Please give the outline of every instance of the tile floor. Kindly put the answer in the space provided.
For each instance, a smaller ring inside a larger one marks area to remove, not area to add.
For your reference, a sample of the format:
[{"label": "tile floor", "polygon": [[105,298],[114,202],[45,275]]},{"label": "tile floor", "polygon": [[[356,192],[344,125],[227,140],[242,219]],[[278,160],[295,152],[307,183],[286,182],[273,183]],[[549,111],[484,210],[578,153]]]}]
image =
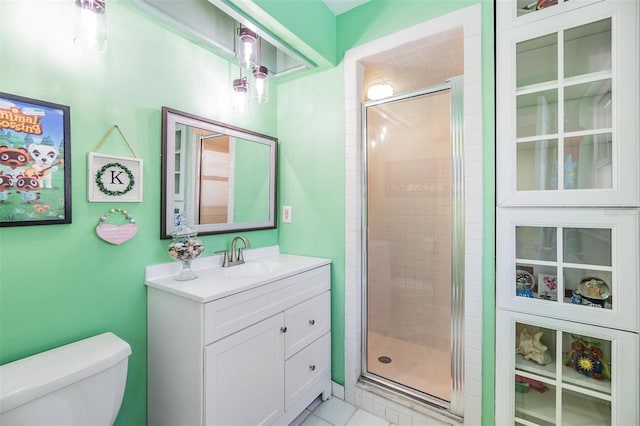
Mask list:
[{"label": "tile floor", "polygon": [[292,422],[290,426],[390,426],[390,423],[384,419],[357,408],[336,397],[332,397],[322,403],[319,398],[311,404],[305,411]]}]

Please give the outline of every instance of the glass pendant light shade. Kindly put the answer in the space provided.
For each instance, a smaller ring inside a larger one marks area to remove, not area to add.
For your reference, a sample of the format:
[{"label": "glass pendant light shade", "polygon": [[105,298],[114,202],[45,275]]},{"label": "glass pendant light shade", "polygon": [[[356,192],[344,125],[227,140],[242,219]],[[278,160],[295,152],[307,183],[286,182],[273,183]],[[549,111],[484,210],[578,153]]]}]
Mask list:
[{"label": "glass pendant light shade", "polygon": [[247,28],[240,28],[238,34],[238,55],[240,62],[240,66],[250,71],[256,64],[256,59],[257,51],[256,46],[258,37],[256,33]]},{"label": "glass pendant light shade", "polygon": [[268,71],[267,67],[263,66],[255,66],[253,70],[252,98],[256,99],[258,103],[267,103],[269,95],[269,78]]},{"label": "glass pendant light shade", "polygon": [[78,45],[82,46],[90,50],[104,51],[106,48],[107,40],[106,19],[105,0],[75,0],[76,10],[76,29],[74,37],[74,42]]},{"label": "glass pendant light shade", "polygon": [[246,77],[244,77],[237,79],[233,80],[233,114],[241,114],[246,110],[247,106],[248,89],[249,89]]}]

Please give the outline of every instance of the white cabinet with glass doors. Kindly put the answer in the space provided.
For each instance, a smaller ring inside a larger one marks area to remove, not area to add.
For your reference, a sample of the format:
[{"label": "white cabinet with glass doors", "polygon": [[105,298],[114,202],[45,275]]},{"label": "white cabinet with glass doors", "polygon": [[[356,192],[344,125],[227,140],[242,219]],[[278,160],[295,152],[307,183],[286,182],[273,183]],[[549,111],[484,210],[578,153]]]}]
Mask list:
[{"label": "white cabinet with glass doors", "polygon": [[640,206],[638,154],[638,1],[614,0],[591,1],[571,0],[552,5],[517,16],[514,5],[527,6],[521,1],[497,1],[498,28],[497,35],[497,161],[501,171],[497,186],[499,206]]},{"label": "white cabinet with glass doors", "polygon": [[638,334],[514,312],[499,310],[497,316],[497,347],[512,347],[515,351],[497,351],[496,402],[496,425],[637,425],[639,416],[638,366]]},{"label": "white cabinet with glass doors", "polygon": [[500,0],[496,1],[497,225],[496,424],[541,425],[640,425],[639,401],[640,263],[640,193],[639,88],[640,2],[633,0]]},{"label": "white cabinet with glass doors", "polygon": [[498,284],[497,299],[498,308],[552,317],[635,332],[640,331],[640,322],[638,308],[640,304],[638,260],[639,256],[639,213],[637,209],[605,209],[499,208],[497,216],[497,280]]}]

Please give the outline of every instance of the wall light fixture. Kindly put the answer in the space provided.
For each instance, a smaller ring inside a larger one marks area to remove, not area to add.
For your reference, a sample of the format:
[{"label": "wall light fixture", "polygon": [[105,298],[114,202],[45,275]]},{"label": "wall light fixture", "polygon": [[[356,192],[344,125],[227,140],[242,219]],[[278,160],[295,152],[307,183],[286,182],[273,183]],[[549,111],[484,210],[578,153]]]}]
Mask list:
[{"label": "wall light fixture", "polygon": [[233,110],[232,110],[234,114],[241,114],[245,112],[247,108],[247,101],[249,86],[248,88],[247,77],[241,77],[233,80]]},{"label": "wall light fixture", "polygon": [[237,53],[242,67],[248,70],[252,70],[256,66],[257,42],[258,38],[257,34],[248,28],[244,27],[238,28],[238,51]]},{"label": "wall light fixture", "polygon": [[385,98],[392,96],[394,92],[392,86],[388,84],[376,84],[369,87],[367,91],[367,96],[369,100],[377,100]]}]

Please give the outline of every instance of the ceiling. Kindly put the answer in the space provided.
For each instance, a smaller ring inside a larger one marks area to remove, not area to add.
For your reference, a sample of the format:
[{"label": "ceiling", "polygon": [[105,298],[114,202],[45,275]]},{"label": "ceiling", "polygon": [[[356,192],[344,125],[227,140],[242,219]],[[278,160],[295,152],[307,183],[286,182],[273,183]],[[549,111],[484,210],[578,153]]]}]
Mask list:
[{"label": "ceiling", "polygon": [[[211,0],[130,0],[129,3],[150,16],[155,18],[169,29],[190,40],[214,52],[231,61],[236,61],[236,37],[237,29],[242,25],[247,25],[247,20],[238,12],[224,3],[219,1],[214,5]],[[306,58],[283,43],[277,38],[264,32],[259,32],[261,39],[261,64],[267,67],[272,76],[277,77],[307,69],[312,69],[315,65]]]},{"label": "ceiling", "polygon": [[[362,61],[365,71],[365,90],[370,86],[376,84],[388,84],[392,86],[395,94],[403,93],[445,82],[451,77],[463,74],[463,34],[462,27],[440,33],[369,57]],[[335,15],[339,15],[371,0],[322,0]]]},{"label": "ceiling", "polygon": [[[362,61],[365,69],[365,89],[372,84],[390,84],[394,89],[395,94],[406,92],[444,82],[449,78],[463,73],[463,34],[461,28],[447,31],[388,50],[369,57]],[[185,0],[178,2],[174,0],[131,0],[132,4],[163,22],[171,29],[192,40],[223,55],[231,60],[235,60],[235,32],[243,18],[235,11],[229,8],[221,10],[214,6],[210,0]],[[310,63],[267,34],[263,34],[262,61],[274,77],[313,67]],[[370,0],[322,0],[337,15],[366,3]],[[225,3],[217,2],[218,6],[223,7]]]},{"label": "ceiling", "polygon": [[449,78],[463,74],[464,45],[462,27],[450,30],[373,55],[363,60],[365,89],[374,84],[390,84],[394,89],[394,94],[404,93],[446,82]]},{"label": "ceiling", "polygon": [[370,0],[323,0],[327,7],[332,11],[335,16],[339,15],[343,13],[369,1]]}]

